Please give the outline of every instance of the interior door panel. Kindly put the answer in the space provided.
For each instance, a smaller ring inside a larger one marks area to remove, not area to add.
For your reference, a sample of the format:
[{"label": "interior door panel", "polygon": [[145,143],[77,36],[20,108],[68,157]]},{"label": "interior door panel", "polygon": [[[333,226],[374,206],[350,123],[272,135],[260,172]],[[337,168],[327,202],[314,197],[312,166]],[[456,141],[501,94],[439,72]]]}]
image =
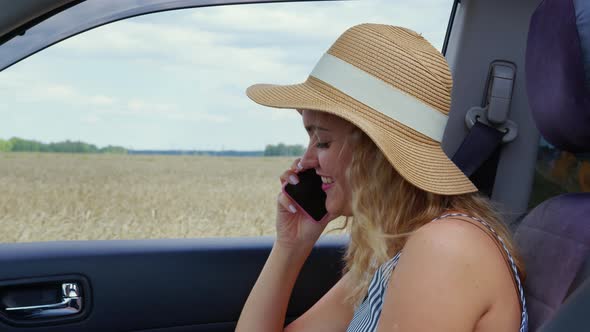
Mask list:
[{"label": "interior door panel", "polygon": [[[54,280],[58,284],[63,281],[86,280],[87,284],[81,287],[85,305],[83,314],[64,321],[64,316],[51,319],[30,318],[26,324],[34,324],[27,331],[224,331],[233,331],[243,305],[264,264],[273,244],[273,237],[254,238],[225,238],[112,241],[83,241],[3,244],[0,253],[0,299],[4,310],[6,298],[2,297],[9,285],[38,285],[40,281]],[[338,281],[342,265],[342,256],[348,237],[341,235],[331,235],[323,238],[317,243],[302,270],[293,292],[287,315],[287,323],[299,316],[312,305]],[[3,310],[0,331],[22,331],[22,325],[6,319]],[[31,304],[40,305],[55,302],[49,295]]]}]

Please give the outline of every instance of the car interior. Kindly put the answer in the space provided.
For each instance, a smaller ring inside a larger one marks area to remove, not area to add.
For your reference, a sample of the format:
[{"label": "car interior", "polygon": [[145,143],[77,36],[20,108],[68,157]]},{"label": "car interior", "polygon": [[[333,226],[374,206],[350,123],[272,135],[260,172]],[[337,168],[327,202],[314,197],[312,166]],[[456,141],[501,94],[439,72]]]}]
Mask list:
[{"label": "car interior", "polygon": [[[503,215],[514,236],[526,264],[525,292],[530,332],[585,331],[590,329],[590,226],[590,67],[590,1],[581,0],[449,0],[453,4],[442,52],[449,62],[454,81],[451,110],[443,142],[444,151],[468,174],[481,191],[502,206]],[[174,331],[233,331],[244,303],[264,264],[273,244],[273,237],[259,237],[96,241],[65,241],[1,244],[0,254],[0,331]],[[278,2],[243,0],[151,0],[139,2],[128,0],[26,0],[16,1],[2,0],[0,4],[0,71],[60,41],[99,26],[127,18],[163,11],[208,6]],[[289,303],[286,324],[300,316],[339,280],[342,267],[342,255],[349,239],[345,234],[321,237],[301,272]],[[559,166],[566,157],[572,160],[565,175],[577,178],[576,190],[552,182],[538,170]]]}]

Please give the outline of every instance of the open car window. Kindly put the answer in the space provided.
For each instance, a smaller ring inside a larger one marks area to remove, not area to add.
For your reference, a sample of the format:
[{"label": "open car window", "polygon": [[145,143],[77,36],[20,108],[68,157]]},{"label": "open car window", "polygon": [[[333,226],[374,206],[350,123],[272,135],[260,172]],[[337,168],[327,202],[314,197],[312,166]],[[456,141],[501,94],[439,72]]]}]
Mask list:
[{"label": "open car window", "polygon": [[[345,29],[359,23],[372,22],[401,25],[421,33],[441,50],[453,1],[441,0],[376,1],[272,3],[213,7],[170,11],[131,18],[89,30],[46,49],[0,72],[0,210],[1,242],[18,242],[64,240],[165,238],[273,235],[276,199],[280,186],[278,177],[305,148],[307,136],[297,112],[290,110],[271,110],[258,105],[246,98],[245,89],[255,83],[289,84],[303,82],[319,58]],[[0,46],[0,57],[12,56],[20,42],[17,37]],[[39,27],[28,30],[25,35],[47,38]],[[76,16],[66,11],[52,17],[46,24],[64,15],[75,21]],[[106,4],[112,2],[88,1],[78,6]]]}]

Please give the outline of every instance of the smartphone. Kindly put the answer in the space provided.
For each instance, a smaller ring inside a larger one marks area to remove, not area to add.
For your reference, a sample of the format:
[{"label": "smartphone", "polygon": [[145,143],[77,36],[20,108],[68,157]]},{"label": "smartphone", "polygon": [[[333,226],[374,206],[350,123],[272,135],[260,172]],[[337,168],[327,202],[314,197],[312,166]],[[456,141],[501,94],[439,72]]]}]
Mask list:
[{"label": "smartphone", "polygon": [[327,211],[325,207],[326,195],[322,188],[322,181],[320,176],[316,174],[315,169],[311,168],[298,173],[299,183],[295,185],[286,182],[283,188],[283,192],[297,204],[299,208],[309,216],[313,221],[320,222],[327,213]]}]

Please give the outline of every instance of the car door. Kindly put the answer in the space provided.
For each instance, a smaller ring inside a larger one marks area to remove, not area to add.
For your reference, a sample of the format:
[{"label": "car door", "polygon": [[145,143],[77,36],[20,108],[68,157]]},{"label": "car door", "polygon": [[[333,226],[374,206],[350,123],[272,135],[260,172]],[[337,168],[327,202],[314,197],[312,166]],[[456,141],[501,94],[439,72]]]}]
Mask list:
[{"label": "car door", "polygon": [[[225,164],[238,164],[241,176],[247,179],[261,172],[262,166],[249,166],[231,156],[232,146],[178,148],[172,143],[153,149],[141,146],[127,149],[132,162],[152,171],[138,176],[136,169],[122,169],[125,176],[113,180],[113,173],[97,173],[96,166],[113,172],[121,162],[114,146],[97,147],[85,141],[85,133],[98,129],[105,137],[163,137],[158,129],[170,121],[223,122],[225,118],[209,113],[183,113],[167,105],[130,98],[124,102],[99,92],[105,88],[93,83],[110,78],[134,92],[145,90],[152,95],[176,89],[190,96],[193,92],[181,78],[173,75],[179,70],[160,51],[165,47],[136,42],[120,31],[92,29],[116,21],[155,12],[238,3],[269,3],[273,1],[103,1],[46,1],[2,2],[0,60],[0,79],[3,89],[1,108],[5,133],[43,133],[52,128],[64,133],[73,128],[71,140],[65,140],[62,145],[80,152],[108,152],[113,154],[45,154],[60,148],[57,144],[2,136],[11,147],[20,146],[26,153],[0,152],[3,194],[0,200],[4,232],[0,252],[0,331],[232,331],[247,297],[273,245],[273,215],[241,217],[232,224],[228,212],[233,208],[215,205],[220,196],[204,197],[217,192],[215,185],[178,208],[197,214],[207,223],[208,233],[186,224],[171,233],[163,232],[178,218],[167,215],[166,205],[190,195],[189,186],[181,186],[200,173],[170,163],[156,170],[153,166],[166,159],[159,154],[175,154],[175,162],[193,165],[195,154],[221,154]],[[269,67],[272,75],[245,78],[235,73],[235,83],[229,89],[242,96],[248,82],[275,78],[293,81],[305,79],[297,74],[311,71],[314,62],[345,26],[373,19],[386,20],[392,12],[412,13],[417,10],[407,1],[383,10],[390,1],[378,1],[358,7],[349,3],[316,1],[313,8],[297,4],[282,8],[277,4],[247,5],[243,11],[214,12],[209,9],[192,9],[191,19],[204,22],[203,30],[211,29],[219,18],[227,19],[226,26],[217,31],[222,43],[232,43],[232,37],[224,33],[231,28],[249,33],[249,44],[242,48],[243,53],[219,53],[208,58],[209,66],[191,60],[191,55],[214,53],[209,49],[188,47],[213,35],[209,30],[195,38],[189,37],[180,25],[167,28],[155,19],[145,24],[131,24],[132,33],[148,35],[154,43],[162,41],[177,42],[182,46],[172,53],[182,55],[192,66],[208,68],[225,58],[244,57],[249,60],[234,67],[252,67],[251,73],[268,64],[258,60],[264,54],[250,50],[262,43],[279,59],[285,55],[269,45],[261,31],[292,32],[293,41],[274,39],[279,42],[303,45],[287,60],[300,67],[297,71],[284,66]],[[287,323],[299,316],[320,298],[341,277],[342,259],[348,238],[342,231],[320,238],[303,268],[293,291],[287,314]],[[277,170],[270,178],[277,183],[264,202],[252,200],[255,182],[224,186],[242,199],[246,212],[275,208],[274,195],[280,189]],[[140,203],[134,223],[126,223],[115,214],[94,218],[98,210],[88,207],[97,188],[105,189],[100,209],[112,211]],[[147,49],[151,57],[135,58],[144,68],[133,81],[123,65],[105,66],[108,57],[132,57],[136,49]],[[441,47],[452,2],[435,1],[431,13],[439,25],[426,32],[436,36]],[[68,113],[51,103],[57,100],[81,111],[80,125],[68,126]],[[66,41],[67,47],[59,49],[59,44],[10,68],[15,63],[77,33],[92,34],[92,38]],[[167,118],[153,123],[142,133],[133,129],[145,118],[159,114],[166,114]],[[81,94],[75,85],[60,84],[69,76],[82,76],[89,92]],[[193,79],[195,91],[212,84],[211,71]],[[248,222],[265,224],[244,233],[227,233],[227,229],[243,227]],[[166,196],[167,202],[151,194],[168,192],[170,183],[178,184],[180,190]],[[162,68],[171,72],[162,82],[148,72]],[[296,122],[297,118],[270,115],[272,111],[257,117]],[[292,131],[278,122],[277,128],[268,128],[284,136]],[[350,16],[334,27],[326,17],[336,16]],[[117,121],[123,117],[135,117],[137,122],[126,126]],[[35,115],[25,106],[30,103],[46,110]],[[123,116],[106,108],[116,104],[125,108]],[[206,213],[192,207],[198,202],[213,208]],[[130,191],[124,194],[106,189],[116,187],[117,183]],[[119,52],[112,54],[101,48],[105,41]],[[48,61],[34,61],[48,52],[54,52]],[[226,215],[221,227],[211,216]],[[51,72],[54,77],[43,76],[52,66],[61,67]],[[106,127],[98,127],[97,121],[111,119]],[[163,174],[176,175],[159,182],[156,178]],[[81,59],[87,60],[85,69],[74,64]],[[213,129],[207,133],[214,141],[218,137]],[[83,113],[94,106],[101,113]],[[54,84],[42,85],[38,82],[56,79]],[[281,159],[285,168],[293,156]],[[50,190],[42,186],[50,182],[55,185]],[[295,26],[288,24],[301,20],[305,23]],[[92,221],[103,226],[97,232]],[[133,191],[145,184],[144,191]],[[195,105],[206,107],[194,98]],[[53,213],[52,222],[46,217]]]}]

